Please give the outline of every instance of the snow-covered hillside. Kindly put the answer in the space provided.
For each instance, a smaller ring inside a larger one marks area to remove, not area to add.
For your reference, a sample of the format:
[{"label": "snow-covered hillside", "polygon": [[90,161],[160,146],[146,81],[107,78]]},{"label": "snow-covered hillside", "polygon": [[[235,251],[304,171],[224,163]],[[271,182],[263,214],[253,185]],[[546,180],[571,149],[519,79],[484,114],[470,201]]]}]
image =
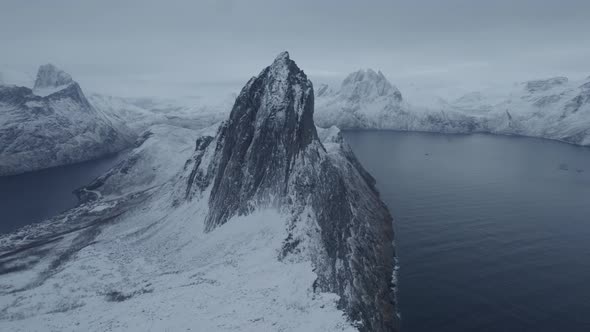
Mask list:
[{"label": "snow-covered hillside", "polygon": [[553,139],[581,145],[590,145],[590,79],[578,82],[570,82],[566,77],[558,77],[541,80],[528,81],[517,86],[508,94],[500,95],[496,92],[474,92],[452,101],[439,100],[436,105],[427,107],[418,106],[402,101],[401,93],[387,81],[383,75],[369,70],[351,73],[343,82],[339,91],[334,91],[327,87],[321,87],[325,93],[318,94],[316,112],[316,119],[319,125],[324,126],[336,125],[343,129],[361,128],[372,129],[387,129],[452,133],[466,133],[483,132],[499,134],[529,136]]},{"label": "snow-covered hillside", "polygon": [[78,84],[66,73],[49,64],[40,67],[33,89],[9,85],[0,85],[0,176],[20,173],[93,159],[122,150],[131,146],[135,139],[124,124],[116,121],[90,105]]},{"label": "snow-covered hillside", "polygon": [[379,197],[372,178],[358,162],[337,128],[317,129],[313,121],[314,101],[312,84],[285,51],[242,89],[228,118],[222,124],[197,131],[165,125],[152,126],[140,139],[140,144],[119,165],[78,192],[81,202],[79,206],[49,221],[0,237],[0,329],[14,331],[194,330],[205,331],[396,331],[398,326],[395,298],[393,232],[391,216]]},{"label": "snow-covered hillside", "polygon": [[113,118],[123,122],[135,132],[139,134],[153,124],[167,124],[192,129],[201,129],[221,121],[227,117],[233,105],[236,95],[228,91],[220,96],[216,96],[208,98],[159,98],[155,97],[145,98],[126,98],[95,94],[89,95],[89,102],[97,109]]}]

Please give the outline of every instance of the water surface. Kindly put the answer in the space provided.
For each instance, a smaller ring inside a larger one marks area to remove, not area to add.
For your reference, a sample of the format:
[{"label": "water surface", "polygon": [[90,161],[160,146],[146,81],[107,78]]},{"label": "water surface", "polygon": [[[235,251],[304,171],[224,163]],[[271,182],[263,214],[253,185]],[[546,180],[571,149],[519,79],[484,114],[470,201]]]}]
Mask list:
[{"label": "water surface", "polygon": [[348,131],[345,136],[359,159],[375,178],[383,199],[390,208],[395,220],[397,252],[401,263],[398,298],[401,311],[403,332],[450,331],[547,331],[590,332],[590,149],[547,140],[486,135],[449,135],[379,131]]},{"label": "water surface", "polygon": [[11,176],[0,177],[0,234],[13,231],[25,225],[44,220],[75,206],[78,201],[72,191],[87,184],[116,164],[122,157],[124,153],[116,155],[90,161]]}]

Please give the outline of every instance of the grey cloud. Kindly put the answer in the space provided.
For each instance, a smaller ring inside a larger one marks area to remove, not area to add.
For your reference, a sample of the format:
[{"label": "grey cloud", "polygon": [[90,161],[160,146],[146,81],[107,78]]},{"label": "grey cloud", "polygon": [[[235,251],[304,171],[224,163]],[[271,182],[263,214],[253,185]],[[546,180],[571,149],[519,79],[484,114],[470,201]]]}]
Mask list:
[{"label": "grey cloud", "polygon": [[[380,69],[393,81],[402,84],[448,85],[508,81],[558,74],[584,77],[590,75],[590,41],[588,37],[590,2],[579,0],[497,0],[345,1],[214,0],[192,1],[145,1],[3,0],[0,14],[1,66],[32,71],[39,64],[52,62],[63,67],[88,88],[109,93],[172,93],[178,87],[209,83],[230,83],[238,86],[261,69],[280,51],[289,50],[296,61],[316,80],[337,80],[354,69],[369,67]],[[137,86],[138,91],[131,91],[130,86]],[[151,87],[142,92],[140,86]]]}]

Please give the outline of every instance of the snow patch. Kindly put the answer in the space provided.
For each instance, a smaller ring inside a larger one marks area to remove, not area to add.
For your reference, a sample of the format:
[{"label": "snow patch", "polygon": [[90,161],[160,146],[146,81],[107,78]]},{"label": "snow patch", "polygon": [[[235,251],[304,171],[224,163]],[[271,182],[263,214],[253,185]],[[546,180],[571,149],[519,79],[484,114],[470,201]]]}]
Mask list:
[{"label": "snow patch", "polygon": [[[355,331],[341,311],[336,308],[337,295],[313,292],[313,286],[316,276],[309,262],[280,262],[277,257],[282,242],[286,236],[286,217],[274,210],[262,210],[245,217],[236,217],[209,233],[203,233],[202,210],[207,204],[186,204],[164,219],[161,210],[166,200],[152,201],[151,208],[134,212],[134,216],[104,231],[93,245],[79,251],[76,258],[41,284],[15,293],[2,294],[0,298],[0,329],[14,331],[44,331],[49,330],[72,331],[124,330],[145,331],[183,330],[214,331]],[[8,278],[5,274],[1,279],[3,285]]]}]

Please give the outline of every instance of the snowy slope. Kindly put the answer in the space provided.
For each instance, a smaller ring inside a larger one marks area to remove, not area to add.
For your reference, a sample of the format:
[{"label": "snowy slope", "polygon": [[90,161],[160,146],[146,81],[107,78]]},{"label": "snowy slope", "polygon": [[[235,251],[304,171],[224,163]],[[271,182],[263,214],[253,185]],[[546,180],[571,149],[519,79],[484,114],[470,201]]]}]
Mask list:
[{"label": "snowy slope", "polygon": [[336,128],[316,129],[313,120],[313,90],[311,83],[285,52],[256,77],[251,79],[238,97],[228,119],[219,125],[197,131],[161,125],[150,127],[128,158],[78,193],[82,201],[78,207],[42,224],[30,226],[0,238],[0,329],[15,331],[78,330],[91,331],[118,330],[157,331],[174,330],[215,331],[392,331],[398,324],[394,292],[394,254],[391,216],[379,198],[372,178],[360,165]]},{"label": "snowy slope", "polygon": [[94,94],[89,95],[89,102],[98,110],[124,123],[136,133],[141,133],[150,126],[156,124],[167,124],[192,129],[201,129],[221,121],[227,117],[235,99],[235,94],[229,92],[212,98],[176,98],[172,99],[149,97],[151,98],[126,98]]},{"label": "snowy slope", "polygon": [[[336,125],[343,129],[359,128],[441,132],[446,133],[466,133],[481,132],[539,137],[559,140],[580,145],[590,145],[590,80],[579,82],[570,82],[567,78],[559,77],[526,82],[516,87],[509,94],[499,94],[494,91],[474,92],[450,102],[441,100],[435,105],[424,107],[401,101],[401,94],[381,75],[376,75],[374,71],[369,70],[353,73],[344,81],[339,91],[331,92],[327,86],[323,89],[329,92],[317,96],[316,119],[319,125],[324,126]],[[374,73],[362,75],[358,73]],[[360,76],[361,80],[355,79]]]},{"label": "snowy slope", "polygon": [[89,104],[78,84],[67,74],[51,65],[45,65],[40,67],[34,89],[8,85],[0,86],[0,176],[14,174],[93,159],[122,150],[131,146],[134,138],[123,124],[115,121]]}]

